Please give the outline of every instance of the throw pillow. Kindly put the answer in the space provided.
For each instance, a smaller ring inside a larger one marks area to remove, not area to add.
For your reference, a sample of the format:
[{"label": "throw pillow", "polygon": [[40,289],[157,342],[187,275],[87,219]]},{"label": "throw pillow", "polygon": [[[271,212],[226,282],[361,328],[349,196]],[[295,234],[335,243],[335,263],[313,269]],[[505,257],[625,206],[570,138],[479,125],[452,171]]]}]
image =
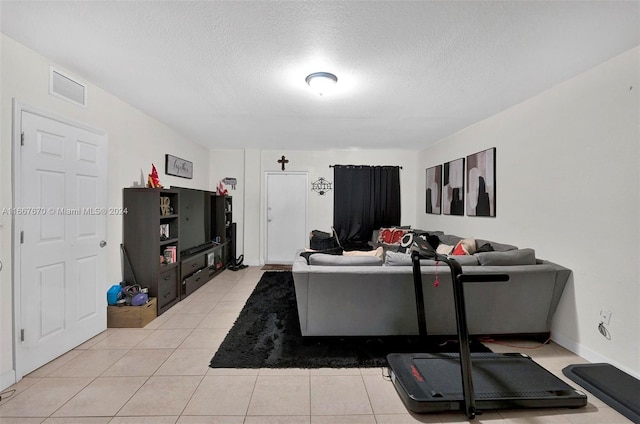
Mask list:
[{"label": "throw pillow", "polygon": [[470,237],[471,238],[466,238],[460,241],[460,242],[465,248],[468,253],[472,255],[476,252],[476,242],[474,238]]},{"label": "throw pillow", "polygon": [[454,246],[448,245],[442,243],[440,244],[439,244],[436,250],[436,251],[438,254],[449,255],[452,253]]},{"label": "throw pillow", "polygon": [[460,256],[469,255],[469,252],[467,251],[465,246],[460,242],[454,247],[452,254],[453,255]]},{"label": "throw pillow", "polygon": [[381,228],[379,232],[378,243],[395,244],[399,244],[402,238],[409,230],[393,227],[388,228]]},{"label": "throw pillow", "polygon": [[[475,253],[490,252],[495,250],[491,244],[489,243],[485,243],[481,245],[480,245]],[[476,239],[476,243],[478,242]]]},{"label": "throw pillow", "polygon": [[453,251],[452,255],[473,255],[476,251],[476,242],[474,238],[467,238],[459,241],[456,245]]}]

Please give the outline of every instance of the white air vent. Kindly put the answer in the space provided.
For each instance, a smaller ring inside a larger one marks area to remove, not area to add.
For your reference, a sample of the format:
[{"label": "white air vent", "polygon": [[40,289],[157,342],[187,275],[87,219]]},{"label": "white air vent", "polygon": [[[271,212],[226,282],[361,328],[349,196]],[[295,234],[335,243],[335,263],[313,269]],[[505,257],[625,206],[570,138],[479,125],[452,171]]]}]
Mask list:
[{"label": "white air vent", "polygon": [[85,84],[78,81],[72,77],[52,67],[50,69],[50,81],[49,92],[53,95],[64,99],[79,105],[86,107],[87,93]]}]

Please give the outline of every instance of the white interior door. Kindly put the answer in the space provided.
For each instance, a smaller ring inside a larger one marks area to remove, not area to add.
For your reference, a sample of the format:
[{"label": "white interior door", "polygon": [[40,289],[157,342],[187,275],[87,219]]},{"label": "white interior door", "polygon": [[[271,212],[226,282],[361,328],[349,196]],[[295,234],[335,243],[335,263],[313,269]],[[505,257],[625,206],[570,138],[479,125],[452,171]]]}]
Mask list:
[{"label": "white interior door", "polygon": [[265,262],[269,264],[292,264],[296,252],[305,248],[308,237],[307,222],[307,202],[308,182],[307,173],[299,173],[279,172],[279,173],[266,173],[266,204],[267,208],[266,215],[267,222],[266,227],[267,249]]},{"label": "white interior door", "polygon": [[15,148],[19,150],[15,223],[19,253],[16,257],[20,277],[15,286],[19,304],[16,357],[16,372],[18,378],[55,358],[106,329],[106,261],[107,187],[107,136],[24,110],[20,114],[23,145]]}]

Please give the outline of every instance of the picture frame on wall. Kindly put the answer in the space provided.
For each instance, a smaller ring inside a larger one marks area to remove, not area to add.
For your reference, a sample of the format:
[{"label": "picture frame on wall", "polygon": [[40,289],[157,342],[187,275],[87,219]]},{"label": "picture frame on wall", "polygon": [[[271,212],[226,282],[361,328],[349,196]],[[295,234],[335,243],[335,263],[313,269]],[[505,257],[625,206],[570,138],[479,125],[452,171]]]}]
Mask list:
[{"label": "picture frame on wall", "polygon": [[468,216],[475,216],[496,217],[496,148],[494,147],[467,156],[467,179],[466,208]]},{"label": "picture frame on wall", "polygon": [[438,165],[426,169],[426,205],[425,212],[428,214],[441,214],[442,207],[442,165]]},{"label": "picture frame on wall", "polygon": [[443,167],[442,209],[443,215],[449,215],[464,216],[464,199],[465,195],[464,188],[464,180],[465,158],[461,158],[445,163]]},{"label": "picture frame on wall", "polygon": [[189,179],[193,179],[193,162],[183,159],[177,157],[172,155],[166,154],[165,157],[165,173],[168,175]]}]

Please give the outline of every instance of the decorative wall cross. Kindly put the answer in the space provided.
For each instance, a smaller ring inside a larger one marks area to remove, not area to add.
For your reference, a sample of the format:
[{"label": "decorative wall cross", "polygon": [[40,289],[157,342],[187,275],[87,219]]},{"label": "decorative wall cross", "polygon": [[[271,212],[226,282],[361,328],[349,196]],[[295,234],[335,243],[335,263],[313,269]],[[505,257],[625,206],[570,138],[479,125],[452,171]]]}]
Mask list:
[{"label": "decorative wall cross", "polygon": [[284,171],[285,169],[285,164],[286,164],[290,161],[286,159],[284,155],[283,154],[280,160],[276,161],[282,165],[281,170]]}]

